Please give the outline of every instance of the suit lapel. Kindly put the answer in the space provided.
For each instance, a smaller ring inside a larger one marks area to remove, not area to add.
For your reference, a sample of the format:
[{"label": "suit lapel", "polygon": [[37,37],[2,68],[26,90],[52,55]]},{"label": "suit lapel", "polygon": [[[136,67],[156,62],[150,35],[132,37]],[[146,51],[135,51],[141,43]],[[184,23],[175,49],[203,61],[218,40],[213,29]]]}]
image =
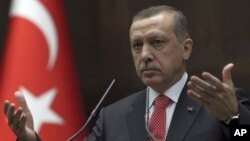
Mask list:
[{"label": "suit lapel", "polygon": [[173,115],[171,123],[169,129],[167,137],[167,141],[183,141],[189,129],[193,123],[199,112],[201,108],[201,106],[190,98],[186,93],[187,89],[187,85],[185,85],[184,89],[183,89],[177,104]]},{"label": "suit lapel", "polygon": [[147,139],[147,134],[145,128],[145,97],[146,91],[144,90],[140,92],[138,93],[140,93],[131,105],[132,106],[132,110],[131,111],[127,116],[127,122],[130,136],[130,140],[133,141],[146,141]]}]

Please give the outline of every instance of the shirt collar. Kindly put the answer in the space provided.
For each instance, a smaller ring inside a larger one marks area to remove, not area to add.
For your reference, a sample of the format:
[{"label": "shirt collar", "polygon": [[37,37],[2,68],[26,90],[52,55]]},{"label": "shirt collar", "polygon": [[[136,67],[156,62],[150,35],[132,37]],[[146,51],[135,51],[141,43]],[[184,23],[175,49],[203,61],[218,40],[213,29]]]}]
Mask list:
[{"label": "shirt collar", "polygon": [[[185,72],[180,80],[176,82],[176,83],[163,93],[164,95],[168,97],[175,103],[177,103],[182,90],[187,80],[188,76],[186,72]],[[159,95],[159,93],[155,91],[155,90],[150,87],[148,87],[149,89],[149,106],[151,107],[155,98]]]}]

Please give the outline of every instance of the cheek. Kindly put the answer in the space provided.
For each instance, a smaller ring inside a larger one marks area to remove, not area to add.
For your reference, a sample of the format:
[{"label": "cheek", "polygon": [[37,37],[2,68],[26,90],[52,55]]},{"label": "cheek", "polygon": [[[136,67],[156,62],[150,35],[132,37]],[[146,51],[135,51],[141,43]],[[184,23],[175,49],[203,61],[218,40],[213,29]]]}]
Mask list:
[{"label": "cheek", "polygon": [[139,68],[139,57],[137,55],[133,55],[133,59],[134,65],[136,69],[137,72]]},{"label": "cheek", "polygon": [[170,54],[165,54],[161,56],[162,57],[158,59],[162,60],[160,62],[160,64],[164,72],[168,72],[174,69],[178,66],[179,66],[180,62],[182,65],[183,59],[183,58],[181,54],[177,53],[168,53]]}]

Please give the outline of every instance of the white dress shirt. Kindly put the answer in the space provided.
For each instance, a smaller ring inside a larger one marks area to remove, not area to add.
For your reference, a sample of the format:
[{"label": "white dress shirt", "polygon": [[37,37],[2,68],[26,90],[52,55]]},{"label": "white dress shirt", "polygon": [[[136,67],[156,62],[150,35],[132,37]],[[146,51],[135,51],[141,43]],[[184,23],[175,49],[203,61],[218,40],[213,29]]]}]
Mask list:
[{"label": "white dress shirt", "polygon": [[[167,90],[163,93],[166,96],[170,99],[171,99],[169,104],[166,110],[167,114],[166,123],[166,134],[165,134],[166,136],[171,122],[174,111],[180,95],[185,84],[187,80],[188,76],[186,72],[185,72],[180,80]],[[149,108],[149,121],[154,109],[154,103],[153,105],[154,99],[160,94],[154,90],[150,87],[148,87],[149,89],[148,93],[149,95],[149,102],[148,100]]]}]

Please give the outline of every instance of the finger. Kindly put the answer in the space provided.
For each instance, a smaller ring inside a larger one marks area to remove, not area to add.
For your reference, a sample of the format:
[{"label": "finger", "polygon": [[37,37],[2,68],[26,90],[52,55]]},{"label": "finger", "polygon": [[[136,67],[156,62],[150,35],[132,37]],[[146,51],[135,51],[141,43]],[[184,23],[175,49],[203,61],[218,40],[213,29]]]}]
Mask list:
[{"label": "finger", "polygon": [[14,115],[15,105],[12,103],[11,103],[7,111],[8,122],[10,126],[13,122],[13,119]]},{"label": "finger", "polygon": [[27,118],[25,115],[23,115],[20,120],[19,124],[19,128],[20,130],[24,129],[26,124]]},{"label": "finger", "polygon": [[188,83],[189,90],[190,90],[193,96],[194,94],[196,98],[198,98],[204,102],[201,103],[209,103],[215,99],[213,95],[208,93],[208,92],[196,86],[190,81]]},{"label": "finger", "polygon": [[24,96],[21,92],[17,91],[15,92],[15,96],[18,102],[18,104],[22,107],[23,111],[29,111],[29,108],[28,107]]},{"label": "finger", "polygon": [[18,124],[19,123],[23,112],[21,108],[18,108],[18,109],[15,114],[13,118],[13,124]]},{"label": "finger", "polygon": [[222,74],[223,78],[223,82],[230,86],[233,86],[233,83],[231,73],[234,66],[234,64],[230,63],[226,65],[223,69]]},{"label": "finger", "polygon": [[[195,84],[191,81],[189,81],[188,84],[189,89],[198,94],[197,96],[200,97],[202,97],[206,94],[204,94],[205,92],[204,93],[204,89],[201,88]],[[199,95],[200,96],[198,96],[198,95]]]},{"label": "finger", "polygon": [[203,100],[205,99],[202,98],[202,96],[191,90],[188,90],[187,93],[191,98],[202,105],[207,105],[207,102]]},{"label": "finger", "polygon": [[206,72],[203,72],[202,74],[202,78],[207,82],[213,86],[214,86],[214,89],[221,90],[223,89],[223,85],[222,81],[210,73]]},{"label": "finger", "polygon": [[27,119],[25,115],[23,115],[20,120],[20,121],[17,126],[15,132],[16,134],[17,132],[17,136],[21,135],[21,133],[22,135],[25,129],[26,121]]},{"label": "finger", "polygon": [[4,103],[3,110],[5,114],[6,116],[7,114],[7,112],[9,108],[10,104],[11,103],[7,100],[5,100]]},{"label": "finger", "polygon": [[13,123],[11,126],[12,130],[15,132],[17,132],[18,126],[19,123]]},{"label": "finger", "polygon": [[13,121],[11,125],[10,126],[15,133],[17,133],[20,127],[20,123],[22,116],[22,112],[23,114],[22,108],[21,110],[20,106],[16,112],[13,117]]},{"label": "finger", "polygon": [[192,84],[193,82],[195,86],[199,88],[204,92],[206,92],[206,96],[207,94],[212,95],[214,93],[215,87],[207,82],[208,81],[203,80],[196,76],[191,76],[190,81],[191,79]]}]

